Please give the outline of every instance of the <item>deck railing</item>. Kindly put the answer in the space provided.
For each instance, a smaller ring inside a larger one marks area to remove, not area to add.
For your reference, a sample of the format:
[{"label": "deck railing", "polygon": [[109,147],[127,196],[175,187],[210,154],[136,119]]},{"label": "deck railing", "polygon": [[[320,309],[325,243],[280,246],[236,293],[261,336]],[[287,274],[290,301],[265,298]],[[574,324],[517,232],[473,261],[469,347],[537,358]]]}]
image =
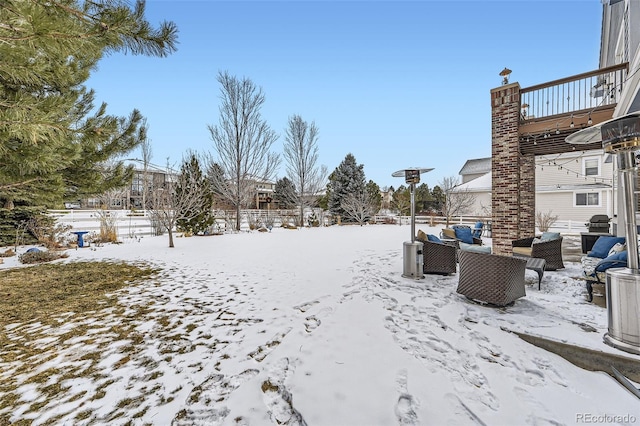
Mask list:
[{"label": "deck railing", "polygon": [[626,62],[620,64],[533,86],[521,89],[521,117],[523,121],[542,118],[560,114],[566,114],[583,111],[591,111],[598,108],[617,104],[630,66]]}]

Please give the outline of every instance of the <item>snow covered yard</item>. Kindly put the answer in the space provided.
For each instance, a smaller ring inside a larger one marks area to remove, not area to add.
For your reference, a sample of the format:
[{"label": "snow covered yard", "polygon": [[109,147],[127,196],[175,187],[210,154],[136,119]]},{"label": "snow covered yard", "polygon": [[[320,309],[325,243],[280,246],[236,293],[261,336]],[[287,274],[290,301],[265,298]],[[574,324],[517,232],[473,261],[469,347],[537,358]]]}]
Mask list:
[{"label": "snow covered yard", "polygon": [[[163,270],[156,279],[118,291],[119,308],[100,309],[83,316],[70,313],[59,318],[59,327],[48,327],[36,322],[0,325],[11,340],[38,348],[38,357],[6,359],[12,348],[0,348],[0,380],[13,382],[15,392],[1,394],[0,416],[42,424],[152,424],[156,425],[277,424],[341,425],[442,424],[582,424],[598,418],[606,423],[637,424],[640,420],[639,400],[605,373],[582,370],[558,356],[523,341],[511,331],[520,331],[602,351],[623,354],[601,342],[607,326],[607,309],[586,302],[579,264],[565,261],[566,269],[546,272],[539,291],[535,272],[527,271],[527,296],[502,309],[473,304],[455,292],[458,276],[426,276],[422,281],[402,278],[402,242],[409,239],[409,226],[375,225],[290,230],[278,228],[269,233],[254,232],[205,237],[178,238],[174,249],[168,249],[167,236],[125,240],[125,244],[70,250],[68,261],[109,259],[146,262]],[[7,258],[1,268],[15,266],[15,258]],[[417,227],[436,234],[440,228]],[[25,363],[34,367],[24,373]]]}]

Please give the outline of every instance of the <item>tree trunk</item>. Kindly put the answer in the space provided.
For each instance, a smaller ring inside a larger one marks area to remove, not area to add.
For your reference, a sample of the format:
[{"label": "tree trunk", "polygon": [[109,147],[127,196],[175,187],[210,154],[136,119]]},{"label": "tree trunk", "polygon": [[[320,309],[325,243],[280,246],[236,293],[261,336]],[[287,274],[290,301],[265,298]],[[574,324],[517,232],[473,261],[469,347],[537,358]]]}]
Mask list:
[{"label": "tree trunk", "polygon": [[169,242],[169,248],[174,248],[173,233],[171,228],[168,228]]},{"label": "tree trunk", "polygon": [[239,232],[240,230],[240,220],[241,222],[240,215],[240,206],[239,203],[236,207],[236,231]]}]

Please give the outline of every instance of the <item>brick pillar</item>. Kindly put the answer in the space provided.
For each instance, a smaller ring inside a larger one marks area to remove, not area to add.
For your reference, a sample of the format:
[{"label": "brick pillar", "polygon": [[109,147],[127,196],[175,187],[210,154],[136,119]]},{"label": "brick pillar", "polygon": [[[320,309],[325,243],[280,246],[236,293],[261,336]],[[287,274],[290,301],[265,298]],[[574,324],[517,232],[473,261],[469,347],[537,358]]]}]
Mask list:
[{"label": "brick pillar", "polygon": [[521,155],[520,160],[520,201],[519,238],[533,237],[535,232],[535,157],[532,153],[527,155]]},{"label": "brick pillar", "polygon": [[522,156],[519,152],[519,136],[518,132],[520,107],[520,87],[518,83],[513,83],[491,90],[492,111],[491,115],[492,125],[492,228],[493,254],[511,255],[511,241],[533,235],[535,220],[535,163],[533,155]]}]

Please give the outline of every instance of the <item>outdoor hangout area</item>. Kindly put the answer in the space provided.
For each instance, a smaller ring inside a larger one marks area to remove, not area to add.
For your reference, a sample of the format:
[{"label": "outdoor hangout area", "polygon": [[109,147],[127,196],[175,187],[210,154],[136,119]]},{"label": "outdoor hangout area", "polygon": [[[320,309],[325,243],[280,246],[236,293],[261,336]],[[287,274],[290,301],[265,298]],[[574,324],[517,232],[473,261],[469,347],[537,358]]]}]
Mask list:
[{"label": "outdoor hangout area", "polygon": [[[10,422],[22,419],[37,424],[123,424],[132,418],[143,423],[184,425],[203,424],[572,424],[591,417],[615,423],[637,422],[638,398],[615,379],[603,359],[615,359],[617,368],[637,384],[640,376],[629,368],[640,364],[640,356],[624,353],[602,342],[608,317],[599,285],[594,285],[594,302],[588,301],[579,234],[563,235],[562,266],[544,270],[540,281],[537,271],[527,268],[527,257],[497,255],[458,248],[464,241],[425,242],[424,278],[403,278],[403,241],[410,239],[409,225],[380,225],[289,228],[275,227],[269,232],[250,231],[212,236],[177,237],[174,249],[167,248],[165,235],[122,239],[120,243],[67,250],[68,257],[53,264],[101,261],[151,266],[155,273],[106,295],[111,302],[82,312],[70,311],[35,320],[7,324],[6,342],[0,349],[0,418]],[[584,356],[580,367],[539,343],[579,347]],[[416,231],[439,238],[445,227],[420,225]],[[23,268],[13,256],[0,265],[0,273]],[[468,246],[492,247],[492,238],[481,235],[479,243]],[[76,277],[78,284],[90,288],[91,276]],[[550,253],[550,265],[558,254]]]}]

